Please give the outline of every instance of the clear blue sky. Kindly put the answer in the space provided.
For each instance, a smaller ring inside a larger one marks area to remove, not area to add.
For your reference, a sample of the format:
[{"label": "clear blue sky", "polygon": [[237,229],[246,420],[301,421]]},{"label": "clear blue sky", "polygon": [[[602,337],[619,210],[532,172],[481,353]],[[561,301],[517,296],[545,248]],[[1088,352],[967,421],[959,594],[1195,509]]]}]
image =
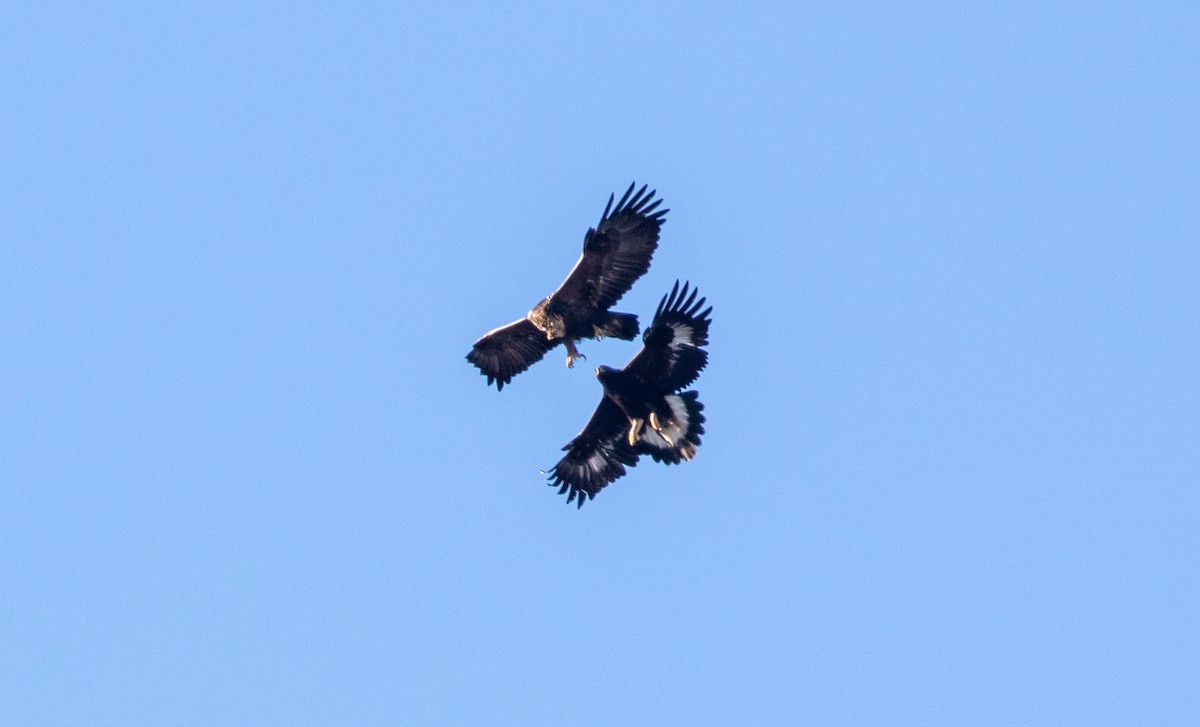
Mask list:
[{"label": "clear blue sky", "polygon": [[[0,724],[224,725],[1195,724],[1200,705],[1200,13],[1189,3],[647,4],[133,3],[9,3],[0,23]],[[676,278],[692,280],[715,306],[710,366],[697,384],[710,421],[697,459],[672,469],[646,462],[576,512],[539,475],[585,422],[600,395],[591,367],[624,364],[637,347],[621,341],[586,342],[587,365],[568,372],[556,353],[497,394],[462,357],[479,334],[521,315],[562,280],[608,196],[635,180],[655,185],[671,210],[654,266],[618,307],[647,317]]]}]

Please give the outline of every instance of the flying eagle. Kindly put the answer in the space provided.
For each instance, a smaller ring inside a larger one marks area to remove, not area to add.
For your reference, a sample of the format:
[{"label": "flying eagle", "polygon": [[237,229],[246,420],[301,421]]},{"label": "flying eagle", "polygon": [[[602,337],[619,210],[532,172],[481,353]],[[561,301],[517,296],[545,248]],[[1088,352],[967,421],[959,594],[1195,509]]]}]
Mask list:
[{"label": "flying eagle", "polygon": [[642,349],[622,370],[600,365],[595,371],[604,391],[602,399],[585,428],[562,449],[567,453],[548,474],[549,485],[559,487],[559,494],[569,493],[567,503],[577,499],[578,507],[611,482],[626,474],[626,466],[634,466],[640,455],[647,454],[660,463],[673,464],[694,458],[705,419],[696,391],[680,391],[694,382],[706,365],[708,354],[702,347],[708,343],[711,306],[701,311],[706,299],[697,299],[697,290],[685,283],[681,291],[678,280],[670,293],[661,300],[651,326],[644,332]]},{"label": "flying eagle", "polygon": [[567,347],[566,366],[573,367],[575,359],[586,358],[576,350],[575,342],[584,338],[614,337],[633,341],[639,330],[637,316],[609,310],[649,268],[668,209],[656,210],[662,201],[645,185],[635,193],[633,183],[614,208],[612,195],[596,228],[589,228],[584,237],[582,255],[559,288],[540,302],[523,318],[488,332],[476,342],[466,358],[486,376],[488,385],[495,383],[499,390],[561,342]]}]

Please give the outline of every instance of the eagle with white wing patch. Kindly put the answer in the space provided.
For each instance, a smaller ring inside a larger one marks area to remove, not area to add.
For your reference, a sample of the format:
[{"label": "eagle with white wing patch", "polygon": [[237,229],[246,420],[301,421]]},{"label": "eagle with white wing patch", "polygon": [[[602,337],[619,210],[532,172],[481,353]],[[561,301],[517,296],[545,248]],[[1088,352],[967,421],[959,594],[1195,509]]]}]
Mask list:
[{"label": "eagle with white wing patch", "polygon": [[578,507],[633,466],[642,454],[669,465],[694,458],[704,432],[703,406],[696,391],[681,391],[695,381],[707,363],[708,354],[702,347],[707,345],[712,307],[704,308],[705,298],[697,298],[698,290],[677,281],[670,293],[661,300],[651,326],[643,333],[643,348],[622,370],[600,365],[595,373],[603,388],[603,397],[585,428],[563,448],[567,453],[548,474],[549,485],[559,487],[559,494],[568,494],[567,502],[576,501]]},{"label": "eagle with white wing patch", "polygon": [[639,330],[637,315],[609,311],[649,268],[668,209],[658,209],[662,201],[645,184],[635,193],[632,183],[615,207],[613,194],[598,224],[586,232],[581,257],[559,288],[536,305],[525,317],[489,332],[478,340],[466,357],[499,390],[561,342],[567,349],[566,366],[573,367],[575,359],[584,358],[574,344],[581,339],[611,337],[633,341]]}]

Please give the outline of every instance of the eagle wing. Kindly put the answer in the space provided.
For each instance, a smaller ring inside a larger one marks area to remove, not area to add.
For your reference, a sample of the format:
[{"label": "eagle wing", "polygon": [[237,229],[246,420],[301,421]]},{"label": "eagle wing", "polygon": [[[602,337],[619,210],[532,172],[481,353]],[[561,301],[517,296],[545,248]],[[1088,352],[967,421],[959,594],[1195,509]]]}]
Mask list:
[{"label": "eagle wing", "polygon": [[488,384],[496,383],[498,390],[543,357],[550,350],[560,342],[548,340],[545,334],[526,318],[523,318],[488,332],[476,342],[466,358],[486,376]]},{"label": "eagle wing", "polygon": [[642,349],[623,369],[664,391],[677,392],[694,382],[707,363],[708,353],[701,347],[707,345],[712,307],[702,309],[706,301],[702,296],[697,300],[698,290],[685,282],[681,289],[677,280],[671,292],[661,300],[652,323],[644,332]]},{"label": "eagle wing", "polygon": [[606,310],[617,302],[648,269],[657,246],[661,227],[669,210],[657,209],[663,200],[655,198],[656,190],[647,191],[647,184],[635,193],[632,183],[614,208],[612,195],[597,227],[589,229],[585,235],[582,255],[563,283],[553,295],[558,299],[578,304],[585,303],[599,310]]},{"label": "eagle wing", "polygon": [[562,448],[567,453],[548,474],[549,485],[560,487],[559,494],[569,493],[567,503],[577,499],[577,506],[581,507],[586,499],[592,499],[604,486],[626,474],[625,466],[635,466],[638,456],[628,443],[625,434],[629,426],[628,420],[615,403],[605,395],[582,431]]}]

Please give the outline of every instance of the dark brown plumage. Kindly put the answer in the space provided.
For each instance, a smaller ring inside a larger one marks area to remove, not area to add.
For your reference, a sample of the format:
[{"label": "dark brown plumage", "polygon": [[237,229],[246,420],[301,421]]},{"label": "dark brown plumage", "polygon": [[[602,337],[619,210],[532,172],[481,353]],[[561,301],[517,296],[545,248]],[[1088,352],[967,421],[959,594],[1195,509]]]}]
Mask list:
[{"label": "dark brown plumage", "polygon": [[704,308],[705,298],[697,299],[697,290],[677,284],[660,303],[651,326],[643,334],[643,349],[622,369],[599,366],[595,372],[604,390],[602,399],[584,429],[563,448],[567,453],[548,474],[549,484],[580,506],[606,485],[624,475],[643,453],[669,465],[693,458],[704,434],[702,406],[695,391],[680,392],[696,380],[707,363],[707,346],[712,307]]},{"label": "dark brown plumage", "polygon": [[658,209],[662,201],[645,184],[635,193],[633,183],[614,208],[612,195],[599,222],[585,234],[581,256],[560,287],[540,302],[523,318],[488,332],[476,342],[466,357],[499,390],[560,343],[567,346],[567,367],[573,367],[575,358],[584,358],[575,347],[575,342],[585,338],[615,337],[632,341],[639,331],[636,315],[613,312],[609,310],[649,268],[668,209]]}]

